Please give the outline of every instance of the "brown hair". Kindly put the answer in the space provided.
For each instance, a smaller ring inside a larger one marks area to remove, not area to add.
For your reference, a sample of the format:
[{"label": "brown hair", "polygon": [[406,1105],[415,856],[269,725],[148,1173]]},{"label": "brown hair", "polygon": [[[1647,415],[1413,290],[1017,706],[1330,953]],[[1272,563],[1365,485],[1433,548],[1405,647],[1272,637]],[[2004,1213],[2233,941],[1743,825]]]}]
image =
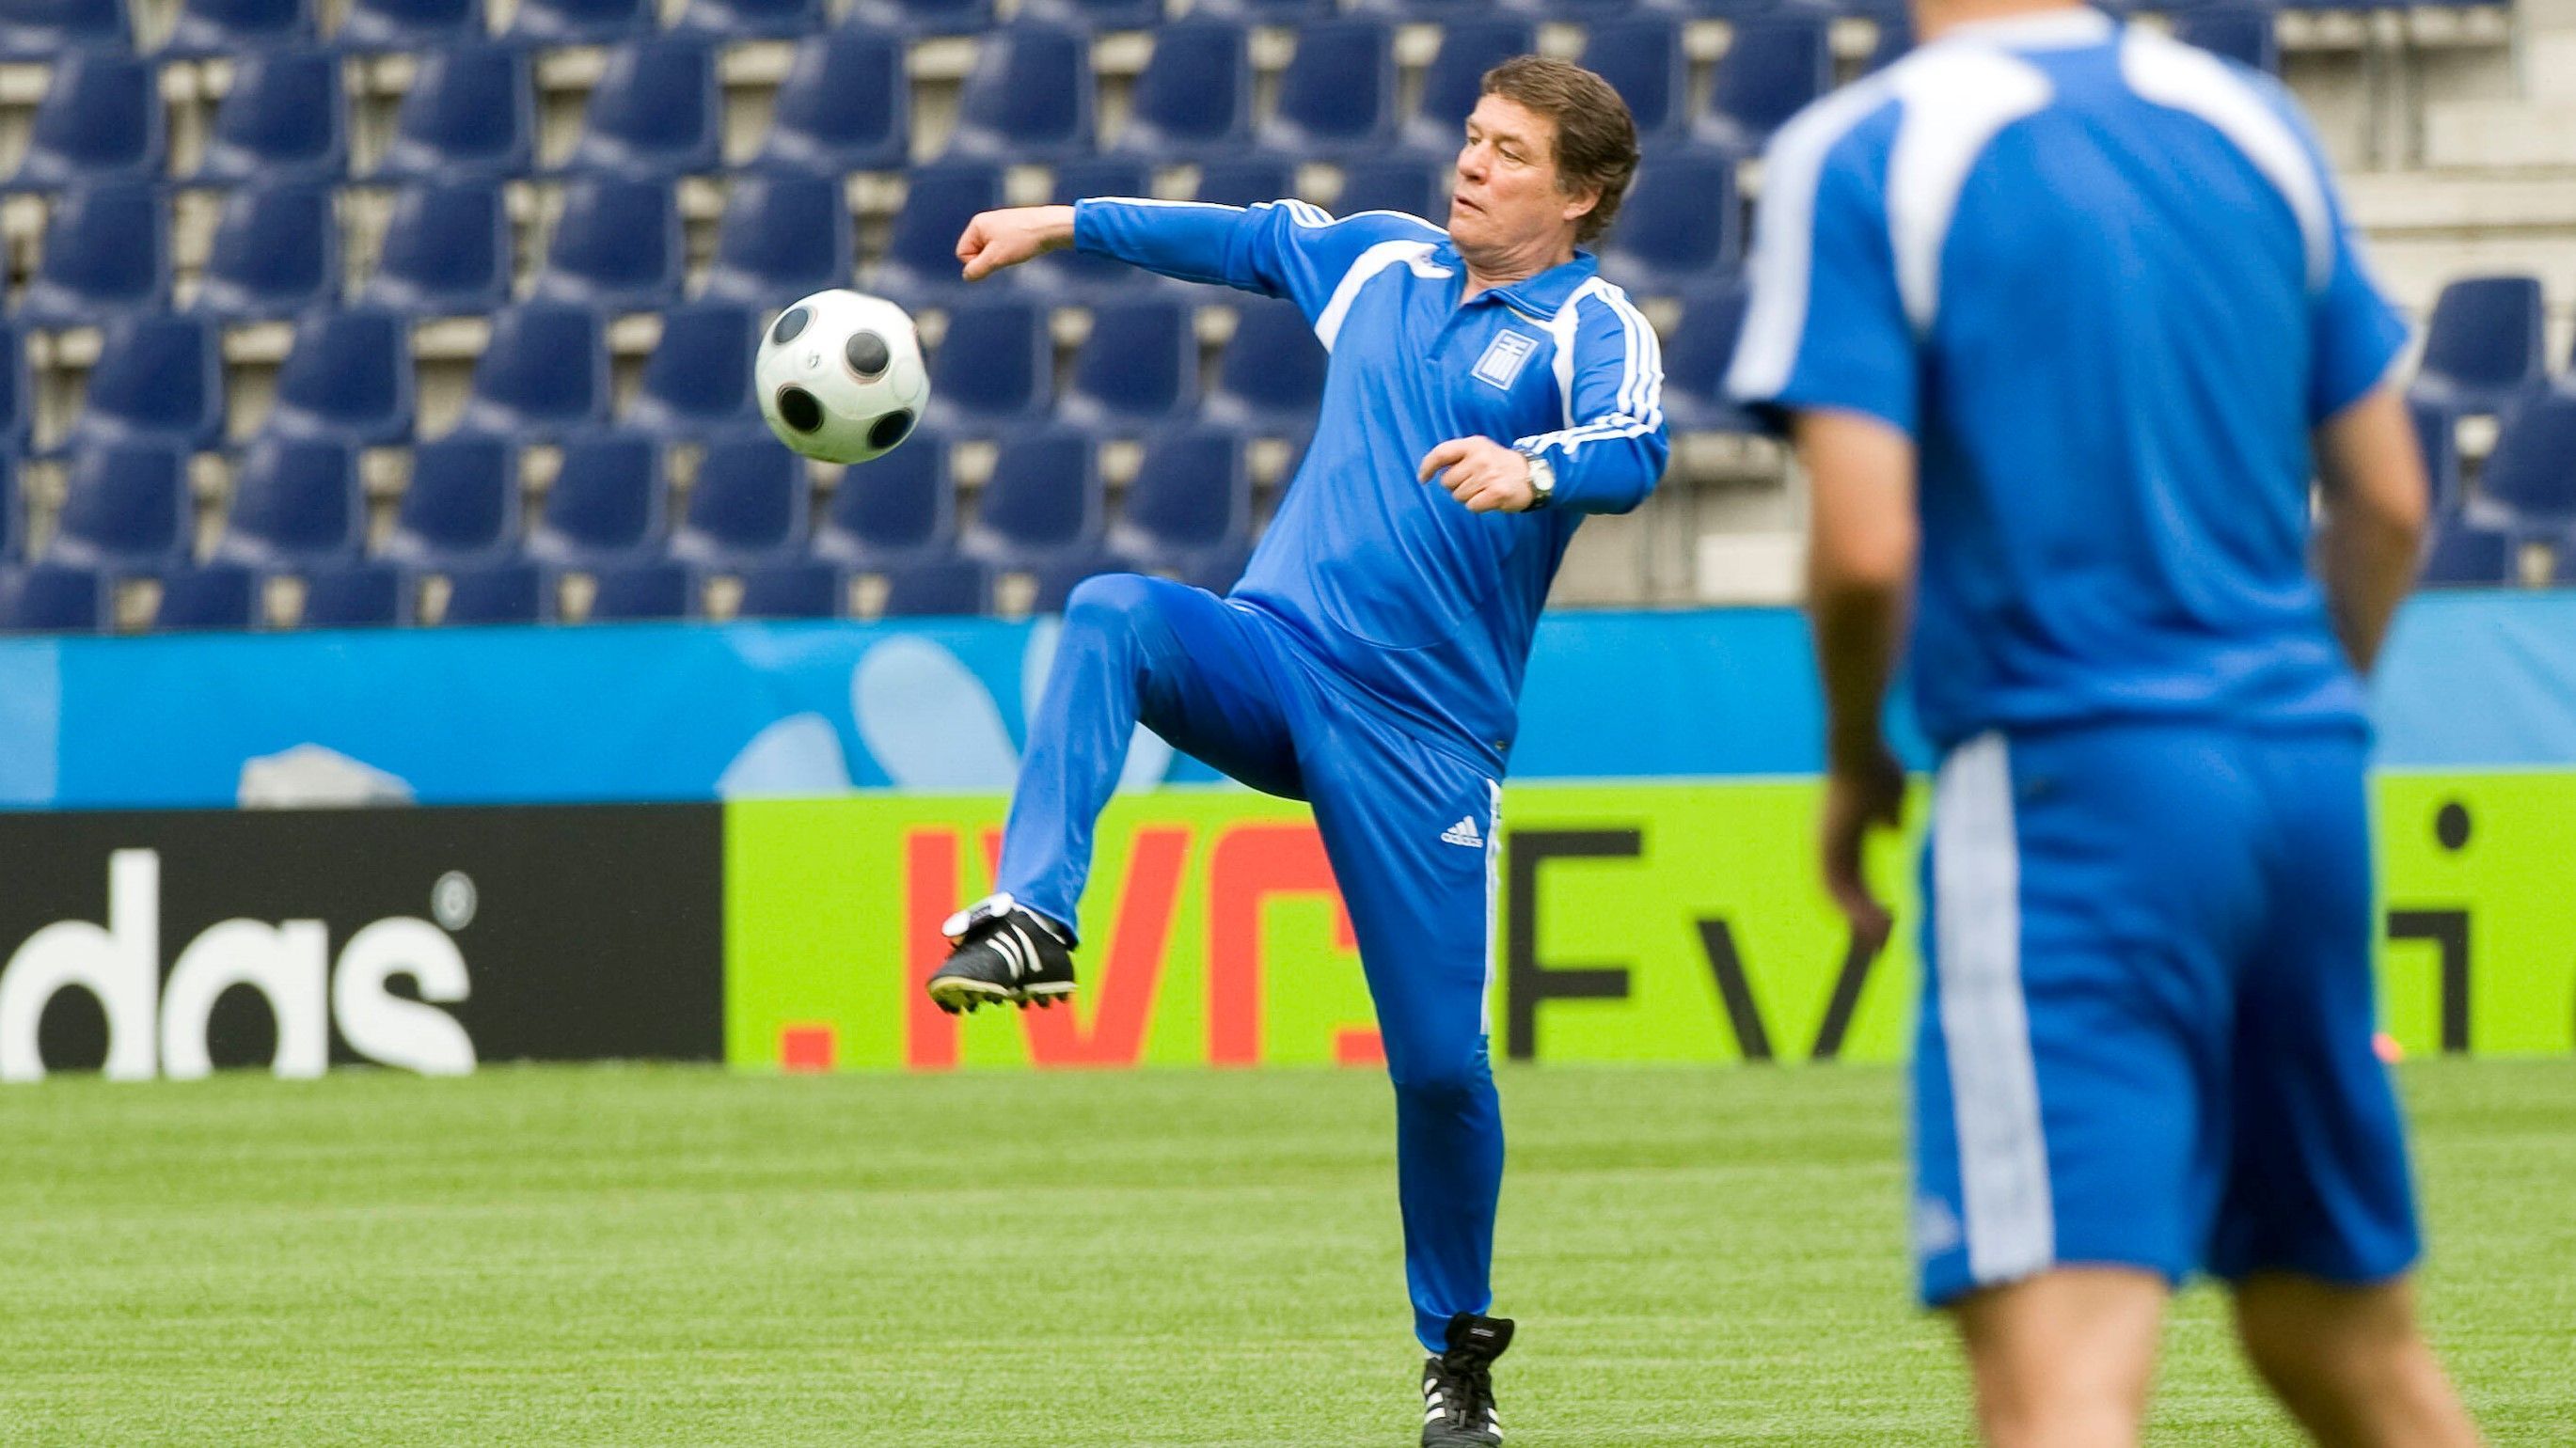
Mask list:
[{"label": "brown hair", "polygon": [[1594,186],[1599,197],[1593,209],[1577,220],[1577,243],[1589,243],[1609,229],[1633,178],[1640,154],[1631,113],[1615,89],[1598,74],[1566,61],[1523,54],[1504,61],[1483,75],[1480,94],[1499,95],[1555,122],[1555,159],[1559,190],[1569,195]]}]

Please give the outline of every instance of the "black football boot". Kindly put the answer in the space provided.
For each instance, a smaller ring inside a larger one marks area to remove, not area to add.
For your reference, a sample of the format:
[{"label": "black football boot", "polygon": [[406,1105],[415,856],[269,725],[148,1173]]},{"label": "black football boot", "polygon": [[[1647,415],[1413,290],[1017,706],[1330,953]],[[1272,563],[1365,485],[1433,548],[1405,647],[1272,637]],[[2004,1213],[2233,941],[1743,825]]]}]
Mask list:
[{"label": "black football boot", "polygon": [[988,897],[948,918],[942,930],[952,944],[952,955],[926,982],[927,992],[942,1009],[953,1014],[991,1003],[1049,1006],[1076,988],[1070,945],[1048,921],[1018,905],[1007,892]]},{"label": "black football boot", "polygon": [[1503,1438],[1490,1377],[1492,1363],[1509,1346],[1515,1326],[1512,1320],[1461,1313],[1453,1316],[1446,1327],[1446,1351],[1426,1359],[1422,1381],[1425,1415],[1421,1438],[1422,1448],[1494,1448]]}]

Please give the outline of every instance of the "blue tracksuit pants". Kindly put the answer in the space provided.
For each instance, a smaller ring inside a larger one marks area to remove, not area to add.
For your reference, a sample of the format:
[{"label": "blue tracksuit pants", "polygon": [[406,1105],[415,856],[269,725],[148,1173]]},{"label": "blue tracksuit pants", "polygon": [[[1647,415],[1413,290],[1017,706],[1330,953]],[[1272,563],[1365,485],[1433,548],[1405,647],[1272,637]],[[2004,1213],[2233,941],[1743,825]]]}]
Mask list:
[{"label": "blue tracksuit pants", "polygon": [[1450,1315],[1488,1310],[1491,1242],[1503,1157],[1502,1125],[1486,1047],[1501,790],[1489,766],[1334,679],[1277,620],[1257,607],[1163,580],[1113,574],[1085,580],[1070,596],[1048,686],[1034,719],[1007,825],[999,884],[1024,906],[1071,925],[1090,865],[1095,819],[1113,794],[1133,728],[1140,722],[1177,748],[1266,793],[1310,801],[1354,928],[1398,1100],[1399,1198],[1416,1332],[1428,1350],[1440,1351]]}]

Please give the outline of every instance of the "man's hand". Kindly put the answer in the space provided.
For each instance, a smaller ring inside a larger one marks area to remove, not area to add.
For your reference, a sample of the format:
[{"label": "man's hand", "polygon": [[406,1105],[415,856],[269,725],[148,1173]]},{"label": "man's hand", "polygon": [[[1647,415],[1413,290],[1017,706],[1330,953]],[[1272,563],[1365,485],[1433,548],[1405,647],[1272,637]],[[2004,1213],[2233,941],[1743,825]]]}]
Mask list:
[{"label": "man's hand", "polygon": [[1074,233],[1074,209],[1070,206],[1058,205],[1002,209],[980,213],[970,220],[955,249],[966,281],[977,281],[1001,269],[1071,245]]},{"label": "man's hand", "polygon": [[1435,479],[1457,500],[1472,512],[1524,511],[1536,500],[1527,457],[1508,447],[1486,437],[1465,437],[1442,443],[1424,456],[1419,469],[1419,480],[1429,483]]},{"label": "man's hand", "polygon": [[1891,913],[1871,892],[1862,869],[1865,838],[1871,826],[1898,827],[1901,820],[1905,781],[1902,768],[1882,742],[1873,741],[1867,746],[1853,749],[1849,759],[1838,756],[1830,762],[1822,820],[1821,855],[1826,888],[1850,924],[1855,948],[1865,957],[1875,957],[1891,931]]}]

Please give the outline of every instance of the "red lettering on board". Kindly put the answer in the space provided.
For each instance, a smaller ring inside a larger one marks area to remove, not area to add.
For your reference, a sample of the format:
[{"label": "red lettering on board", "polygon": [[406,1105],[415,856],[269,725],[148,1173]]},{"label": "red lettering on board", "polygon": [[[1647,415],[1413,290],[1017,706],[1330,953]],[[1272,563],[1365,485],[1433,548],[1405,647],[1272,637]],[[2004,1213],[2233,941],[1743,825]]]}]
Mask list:
[{"label": "red lettering on board", "polygon": [[[1085,973],[1083,988],[1071,999],[1051,1008],[1034,1008],[1020,1014],[1033,1062],[1041,1066],[1133,1066],[1138,1064],[1163,964],[1191,835],[1188,826],[1139,828],[1129,844],[1127,873],[1108,947]],[[999,835],[987,838],[988,859],[998,860]],[[1091,1004],[1089,1029],[1081,1025],[1085,1003]]]},{"label": "red lettering on board", "polygon": [[950,952],[940,927],[960,905],[960,836],[955,830],[931,828],[907,831],[904,841],[906,895],[905,948],[907,963],[905,1013],[905,1063],[910,1069],[943,1070],[955,1067],[959,1054],[958,1021],[933,1003],[922,987]]},{"label": "red lettering on board", "polygon": [[[1211,854],[1208,926],[1209,1009],[1208,1058],[1211,1065],[1253,1065],[1260,1055],[1264,963],[1261,917],[1265,902],[1278,895],[1324,894],[1334,902],[1336,948],[1355,949],[1355,934],[1316,828],[1310,823],[1240,825],[1223,833]],[[1336,1059],[1351,1065],[1384,1058],[1375,1030],[1362,1028],[1340,1031],[1335,1044]]]}]

